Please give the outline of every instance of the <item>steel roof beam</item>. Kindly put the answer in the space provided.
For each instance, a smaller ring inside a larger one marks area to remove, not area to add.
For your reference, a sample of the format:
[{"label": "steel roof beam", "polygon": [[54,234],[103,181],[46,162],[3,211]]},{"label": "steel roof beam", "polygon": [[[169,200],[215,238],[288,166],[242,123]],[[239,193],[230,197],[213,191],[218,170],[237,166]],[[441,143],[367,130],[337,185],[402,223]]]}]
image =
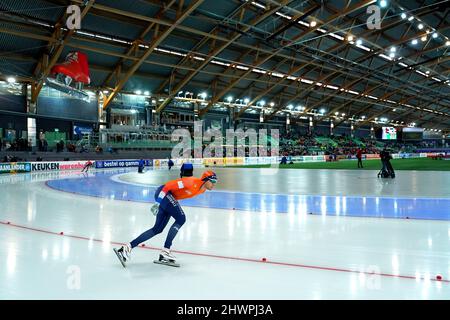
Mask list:
[{"label": "steel roof beam", "polygon": [[180,14],[170,27],[163,31],[158,35],[159,31],[159,25],[156,26],[155,33],[155,37],[149,47],[141,57],[133,65],[128,71],[119,81],[112,92],[104,102],[103,109],[107,108],[114,98],[120,91],[129,79],[137,70],[158,45],[165,39],[167,38],[177,25],[181,24],[194,10],[204,2],[204,0],[195,0]]},{"label": "steel roof beam", "polygon": [[[238,39],[242,34],[235,32],[230,39],[228,39],[224,44],[220,45],[213,50],[201,64],[197,67],[197,71],[190,73],[183,78],[175,87],[172,92],[169,93],[169,97],[162,102],[156,111],[160,113],[171,100],[198,72],[198,70],[202,69],[215,57],[221,52]],[[247,32],[250,28],[250,27],[259,23],[272,15],[284,5],[290,2],[292,0],[283,0],[279,6],[270,9],[260,16],[258,16],[254,19],[247,25],[243,28],[243,32]]]},{"label": "steel roof beam", "polygon": [[[329,18],[322,24],[314,27],[289,40],[290,42],[288,46],[294,45],[298,41],[322,27],[331,23],[341,17],[347,14],[351,13],[364,7],[372,3],[376,2],[376,0],[366,0],[351,7],[346,9],[339,13],[334,15]],[[203,115],[211,108],[213,104],[219,101],[227,91],[231,90],[240,80],[236,79],[226,88],[214,97],[208,105],[199,112],[199,115]],[[256,68],[278,54],[285,49],[282,47],[265,57],[259,60],[252,68]],[[249,70],[242,74],[243,77],[248,75],[253,70],[249,69]]]},{"label": "steel roof beam", "polygon": [[[132,46],[127,50],[126,56],[129,56],[139,48],[139,44],[141,44],[144,37],[152,30],[156,23],[155,22],[151,22],[134,42]],[[117,75],[120,75],[123,64],[126,58],[121,58],[115,66],[112,71],[108,76],[103,83],[103,86],[107,86],[111,80],[116,74],[116,79],[118,79]],[[167,10],[169,10],[172,5],[176,2],[176,0],[172,0],[167,4],[161,8],[155,16],[157,18],[161,18]]]},{"label": "steel roof beam", "polygon": [[[366,60],[368,58],[373,57],[387,49],[383,48],[375,52],[367,54],[361,58],[358,59],[358,62],[362,62]],[[390,45],[390,46],[395,45],[397,45],[401,43],[407,42],[414,38],[416,38],[419,36],[415,36],[413,37],[407,38],[403,38],[395,43]],[[313,84],[306,89],[307,93],[308,92],[315,89],[315,85]],[[381,32],[385,31],[390,26],[387,26],[377,31]],[[394,62],[390,63],[389,63],[382,67],[383,70],[385,68],[390,65]],[[448,28],[450,26],[445,26],[439,31],[442,31]],[[321,82],[325,79],[320,79],[316,82]],[[282,108],[284,106],[281,106],[276,112]],[[333,75],[337,73],[338,72],[330,74]],[[370,72],[369,71],[366,75],[370,74]],[[305,110],[309,112],[309,109]],[[426,35],[425,31],[423,34]],[[356,37],[362,37],[360,36],[362,35],[358,36]],[[425,12],[428,13],[428,11]],[[420,34],[419,37],[421,36]]]}]

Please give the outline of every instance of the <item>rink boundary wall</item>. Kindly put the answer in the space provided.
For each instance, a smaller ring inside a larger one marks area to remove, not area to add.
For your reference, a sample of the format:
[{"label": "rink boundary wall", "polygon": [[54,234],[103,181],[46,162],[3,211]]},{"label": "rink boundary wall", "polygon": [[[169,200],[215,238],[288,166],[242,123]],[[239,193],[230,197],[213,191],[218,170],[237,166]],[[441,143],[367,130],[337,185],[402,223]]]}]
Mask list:
[{"label": "rink boundary wall", "polygon": [[[24,173],[31,172],[56,171],[81,170],[88,161],[91,161],[96,169],[119,168],[138,167],[139,163],[139,159],[124,159],[120,160],[102,160],[59,161],[37,162],[14,162],[0,163],[0,173]],[[188,158],[172,159],[174,166],[179,167],[185,162],[191,163],[196,167],[200,167],[213,165],[224,166],[245,165],[274,164],[279,164],[282,158],[281,156],[276,156],[272,157],[241,157],[219,158]],[[324,155],[316,156],[287,156],[288,162],[325,162],[328,156]],[[440,153],[419,153],[415,154],[407,153],[392,154],[393,159],[402,159],[432,157]],[[146,167],[165,168],[168,166],[168,159],[144,159]],[[362,159],[369,160],[380,159],[378,154],[365,154]],[[351,158],[338,156],[339,160],[353,160],[357,158],[353,155]]]}]

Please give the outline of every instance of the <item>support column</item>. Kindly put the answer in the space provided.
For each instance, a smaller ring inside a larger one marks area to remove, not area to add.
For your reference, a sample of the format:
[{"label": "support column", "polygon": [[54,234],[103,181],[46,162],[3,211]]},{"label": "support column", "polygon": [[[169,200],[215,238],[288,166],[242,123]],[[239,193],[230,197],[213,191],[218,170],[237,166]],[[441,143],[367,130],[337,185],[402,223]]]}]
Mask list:
[{"label": "support column", "polygon": [[145,109],[146,113],[146,123],[145,121],[146,126],[151,126],[152,122],[152,111],[151,107],[148,107]]},{"label": "support column", "polygon": [[[35,148],[37,144],[37,140],[36,135],[37,137],[36,128],[36,118],[32,117],[27,117],[27,137],[28,147],[32,149],[28,151],[33,151]],[[25,85],[27,84],[22,85],[22,93],[26,98],[26,102],[24,108],[25,113],[29,113],[36,114],[37,110],[36,105],[36,103],[32,103],[30,99],[28,99],[29,94],[31,99],[32,94],[33,90],[34,83],[32,83],[30,88],[32,92],[28,92],[28,85]]]},{"label": "support column", "polygon": [[228,108],[229,118],[229,125],[228,129],[235,129],[235,121],[234,108]]}]

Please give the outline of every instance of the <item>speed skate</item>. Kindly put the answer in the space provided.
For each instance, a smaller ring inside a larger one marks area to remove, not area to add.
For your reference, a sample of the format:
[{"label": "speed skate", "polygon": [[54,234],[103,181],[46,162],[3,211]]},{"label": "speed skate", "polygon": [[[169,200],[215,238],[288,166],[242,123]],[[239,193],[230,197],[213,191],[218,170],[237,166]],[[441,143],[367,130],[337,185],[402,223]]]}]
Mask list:
[{"label": "speed skate", "polygon": [[119,249],[114,248],[113,249],[119,260],[124,268],[126,268],[126,264],[122,255],[118,250]]},{"label": "speed skate", "polygon": [[175,267],[180,267],[180,264],[179,264],[172,260],[165,259],[162,255],[160,255],[159,260],[154,260],[154,263],[159,264]]}]

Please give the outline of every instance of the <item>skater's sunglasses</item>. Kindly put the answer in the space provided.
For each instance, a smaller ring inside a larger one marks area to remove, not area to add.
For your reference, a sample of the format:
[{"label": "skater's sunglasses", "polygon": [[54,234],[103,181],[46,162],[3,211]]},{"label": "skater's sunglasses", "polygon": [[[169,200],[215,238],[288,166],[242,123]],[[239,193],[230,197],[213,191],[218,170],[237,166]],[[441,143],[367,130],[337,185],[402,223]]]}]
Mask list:
[{"label": "skater's sunglasses", "polygon": [[203,180],[203,181],[207,182],[205,181],[209,181],[213,183],[213,184],[217,183],[217,178],[207,178]]}]

